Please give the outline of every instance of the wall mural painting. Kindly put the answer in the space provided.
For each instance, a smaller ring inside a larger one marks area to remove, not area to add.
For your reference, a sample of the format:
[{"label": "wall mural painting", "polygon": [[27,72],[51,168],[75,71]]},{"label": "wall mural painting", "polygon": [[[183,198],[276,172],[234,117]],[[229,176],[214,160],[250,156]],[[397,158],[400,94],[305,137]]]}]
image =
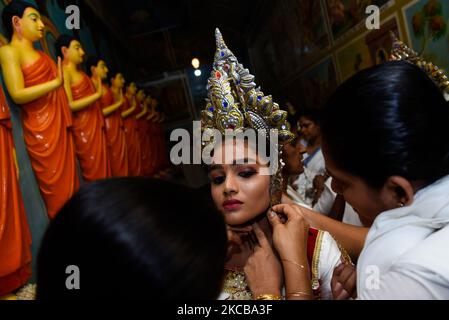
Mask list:
[{"label": "wall mural painting", "polygon": [[280,77],[278,63],[278,57],[271,38],[268,36],[267,27],[258,34],[252,45],[249,49],[249,52],[253,68],[250,72],[255,75],[257,83],[263,88],[261,89],[269,92],[273,92],[275,87],[276,89],[279,84],[279,79]]},{"label": "wall mural painting", "polygon": [[328,17],[332,33],[333,39],[336,40],[342,37],[346,33],[355,27],[364,20],[367,16],[365,12],[366,7],[370,5],[376,5],[380,7],[388,6],[393,4],[395,0],[326,0]]},{"label": "wall mural painting", "polygon": [[330,95],[333,93],[337,86],[337,75],[334,61],[332,57],[330,56],[311,68],[302,75],[298,83],[301,87],[302,92],[306,93],[300,98],[298,107],[303,108],[319,108],[323,107]]},{"label": "wall mural painting", "polygon": [[282,56],[287,55],[286,64],[289,67],[284,67],[284,74],[286,78],[296,71],[311,62],[310,60],[316,53],[329,46],[329,38],[326,27],[325,16],[321,1],[311,0],[305,0],[301,1],[295,0],[286,0],[281,2],[283,5],[284,16],[285,36],[285,41],[288,45],[287,50],[284,50]]},{"label": "wall mural painting", "polygon": [[385,62],[388,60],[389,53],[391,50],[392,41],[390,35],[390,31],[392,31],[400,38],[401,38],[396,17],[390,18],[381,23],[381,28],[364,34],[353,41],[336,53],[340,75],[340,80],[344,81],[359,71],[377,64]]},{"label": "wall mural painting", "polygon": [[403,8],[403,15],[406,22],[406,28],[410,46],[427,60],[432,62],[447,71],[449,70],[449,32],[448,28],[449,22],[449,1],[445,0],[415,0]]}]

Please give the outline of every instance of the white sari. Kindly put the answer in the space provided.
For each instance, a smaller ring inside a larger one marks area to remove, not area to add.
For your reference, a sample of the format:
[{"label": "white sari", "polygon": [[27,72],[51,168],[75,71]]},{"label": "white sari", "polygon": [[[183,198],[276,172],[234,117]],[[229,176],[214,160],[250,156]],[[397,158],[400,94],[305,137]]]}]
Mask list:
[{"label": "white sari", "polygon": [[415,194],[413,203],[408,206],[384,212],[376,218],[367,236],[364,248],[359,258],[357,270],[357,290],[359,299],[449,299],[449,176],[447,176]]}]

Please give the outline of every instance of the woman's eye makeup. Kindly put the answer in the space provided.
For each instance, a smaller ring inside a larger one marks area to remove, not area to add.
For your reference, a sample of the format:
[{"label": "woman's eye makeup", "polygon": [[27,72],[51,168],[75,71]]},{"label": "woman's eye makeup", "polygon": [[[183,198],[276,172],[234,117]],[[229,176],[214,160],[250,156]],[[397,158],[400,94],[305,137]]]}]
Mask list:
[{"label": "woman's eye makeup", "polygon": [[241,177],[245,178],[249,178],[258,173],[257,172],[257,171],[253,169],[249,169],[241,171],[237,174]]},{"label": "woman's eye makeup", "polygon": [[226,178],[225,176],[220,176],[216,175],[218,176],[210,176],[210,180],[212,184],[218,185],[224,182]]}]

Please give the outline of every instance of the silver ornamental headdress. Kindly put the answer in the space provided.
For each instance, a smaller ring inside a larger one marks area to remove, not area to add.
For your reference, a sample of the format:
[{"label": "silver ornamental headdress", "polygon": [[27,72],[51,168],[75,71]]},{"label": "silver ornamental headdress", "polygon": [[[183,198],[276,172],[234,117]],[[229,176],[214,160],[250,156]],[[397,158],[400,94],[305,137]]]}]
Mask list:
[{"label": "silver ornamental headdress", "polygon": [[[216,28],[215,33],[217,47],[214,59],[213,69],[207,84],[208,95],[206,108],[202,112],[202,131],[206,136],[213,137],[213,133],[217,128],[223,136],[227,131],[242,132],[246,129],[254,129],[258,132],[262,132],[268,140],[271,129],[277,129],[278,139],[277,149],[279,161],[276,172],[271,178],[271,185],[270,192],[272,205],[279,203],[282,195],[282,179],[281,172],[283,164],[281,158],[281,152],[282,146],[294,139],[295,135],[290,131],[290,127],[287,121],[287,112],[279,109],[279,105],[273,101],[270,95],[266,96],[256,85],[254,81],[254,76],[250,74],[227,47],[218,28]],[[214,143],[212,138],[209,143]]]}]

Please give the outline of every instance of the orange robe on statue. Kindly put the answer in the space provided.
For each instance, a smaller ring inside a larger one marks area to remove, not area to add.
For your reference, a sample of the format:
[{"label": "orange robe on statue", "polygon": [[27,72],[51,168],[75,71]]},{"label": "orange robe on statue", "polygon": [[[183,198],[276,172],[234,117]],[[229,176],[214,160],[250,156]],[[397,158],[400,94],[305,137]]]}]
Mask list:
[{"label": "orange robe on statue", "polygon": [[31,242],[31,238],[18,181],[15,163],[13,154],[14,146],[11,128],[9,110],[3,92],[0,87],[0,150],[1,154],[0,159],[0,296],[7,294],[17,289],[25,284],[31,276],[31,269],[30,264],[32,258],[30,248]]},{"label": "orange robe on statue", "polygon": [[[128,155],[125,134],[120,112],[118,109],[111,114],[105,117],[106,134],[109,160],[111,167],[111,174],[115,177],[121,177],[128,176]],[[106,85],[103,84],[103,95],[100,101],[103,109],[115,103],[111,89]]]},{"label": "orange robe on statue", "polygon": [[[141,150],[139,136],[138,124],[136,118],[136,110],[133,113],[123,120],[125,131],[126,142],[128,151],[129,176],[139,176],[142,174],[141,157]],[[124,102],[121,110],[123,111],[131,107],[128,98],[124,95]]]},{"label": "orange robe on statue", "polygon": [[[67,96],[62,86],[35,100],[21,106],[24,137],[33,170],[36,176],[42,196],[46,205],[49,217],[53,218],[66,201],[77,191],[79,184],[76,168],[74,143],[71,130],[72,122]],[[36,62],[22,68],[26,88],[53,80],[57,77],[57,67],[51,58],[39,50],[41,56]]]},{"label": "orange robe on statue", "polygon": [[[104,118],[101,109],[101,105],[99,101],[96,102],[81,110],[72,113],[73,121],[73,127],[76,153],[79,160],[83,178],[85,182],[89,182],[110,177],[110,170],[108,158]],[[82,71],[83,80],[79,83],[71,87],[73,100],[78,100],[87,96],[94,94],[96,90],[90,78]]]}]

